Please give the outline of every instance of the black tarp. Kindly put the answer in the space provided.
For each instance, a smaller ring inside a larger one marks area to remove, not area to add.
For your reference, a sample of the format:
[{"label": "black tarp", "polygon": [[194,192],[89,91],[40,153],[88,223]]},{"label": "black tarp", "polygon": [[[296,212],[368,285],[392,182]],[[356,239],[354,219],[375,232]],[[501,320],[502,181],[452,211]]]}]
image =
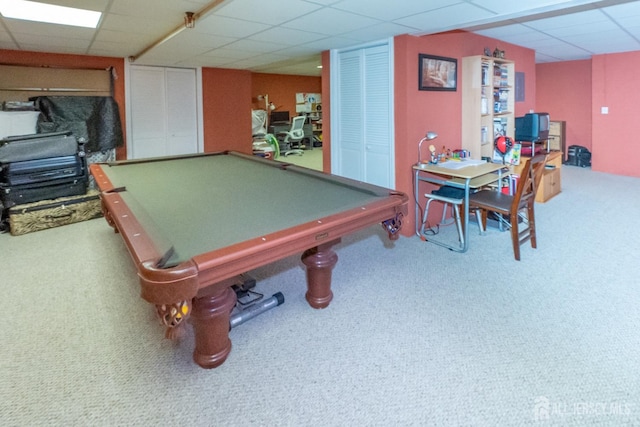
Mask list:
[{"label": "black tarp", "polygon": [[35,102],[36,109],[42,112],[38,124],[38,133],[62,131],[71,131],[78,139],[82,138],[86,139],[85,148],[86,153],[103,152],[123,145],[124,141],[118,105],[112,97],[90,96],[42,96],[29,99]]}]

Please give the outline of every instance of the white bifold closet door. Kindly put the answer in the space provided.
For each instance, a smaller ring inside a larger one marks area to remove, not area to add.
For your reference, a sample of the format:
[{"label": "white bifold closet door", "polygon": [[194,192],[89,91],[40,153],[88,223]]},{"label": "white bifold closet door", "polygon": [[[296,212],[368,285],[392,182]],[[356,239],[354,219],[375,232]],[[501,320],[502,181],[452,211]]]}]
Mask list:
[{"label": "white bifold closet door", "polygon": [[395,187],[393,104],[392,42],[386,41],[358,49],[346,49],[332,53],[332,107],[331,112],[332,134],[331,139],[332,173],[365,182],[390,188]]},{"label": "white bifold closet door", "polygon": [[198,152],[198,130],[196,73],[195,69],[166,68],[160,67],[131,66],[129,84],[130,110],[128,152],[128,157],[134,159],[194,153]]}]

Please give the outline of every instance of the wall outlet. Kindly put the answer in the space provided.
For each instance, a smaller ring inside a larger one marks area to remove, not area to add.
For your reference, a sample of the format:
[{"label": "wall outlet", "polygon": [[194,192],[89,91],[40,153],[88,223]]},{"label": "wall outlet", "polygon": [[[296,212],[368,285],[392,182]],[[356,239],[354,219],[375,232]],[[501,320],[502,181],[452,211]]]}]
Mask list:
[{"label": "wall outlet", "polygon": [[608,107],[604,106],[602,107],[601,108],[601,114],[608,114],[609,112],[609,111]]}]

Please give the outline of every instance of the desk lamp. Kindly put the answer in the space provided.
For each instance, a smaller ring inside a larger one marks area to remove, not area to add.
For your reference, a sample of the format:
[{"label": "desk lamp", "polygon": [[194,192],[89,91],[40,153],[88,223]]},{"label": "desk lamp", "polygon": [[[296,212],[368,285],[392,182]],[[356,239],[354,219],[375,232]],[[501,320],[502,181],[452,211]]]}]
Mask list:
[{"label": "desk lamp", "polygon": [[265,123],[266,128],[268,129],[269,123],[269,116],[270,112],[276,109],[275,104],[274,106],[273,102],[269,102],[269,97],[268,93],[263,95],[261,94],[257,96],[257,100],[259,101],[263,101],[264,99],[265,105],[265,110],[267,114],[266,120]]},{"label": "desk lamp", "polygon": [[[438,136],[438,134],[432,131],[428,131],[425,136],[421,139],[419,143],[418,154],[419,154],[418,159],[418,163],[421,163],[421,146],[424,141],[430,141],[436,139]],[[431,150],[433,155],[433,149],[432,151],[430,146],[430,152]]]}]

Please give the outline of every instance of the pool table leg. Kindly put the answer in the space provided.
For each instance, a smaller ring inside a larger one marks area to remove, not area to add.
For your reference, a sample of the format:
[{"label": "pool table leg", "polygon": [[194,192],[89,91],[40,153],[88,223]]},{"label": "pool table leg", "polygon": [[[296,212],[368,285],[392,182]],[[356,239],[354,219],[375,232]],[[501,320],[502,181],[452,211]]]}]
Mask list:
[{"label": "pool table leg", "polygon": [[198,365],[204,368],[215,368],[221,365],[226,359],[231,350],[231,341],[229,337],[230,314],[236,303],[236,294],[229,286],[209,294],[199,295],[193,299],[192,321],[195,333],[195,348],[193,358]]},{"label": "pool table leg", "polygon": [[331,282],[332,269],[336,265],[338,258],[337,254],[332,250],[332,246],[340,242],[340,238],[333,241],[319,245],[304,252],[302,256],[302,262],[307,266],[307,279],[308,289],[305,296],[308,302],[312,307],[317,309],[326,308],[332,299]]}]

